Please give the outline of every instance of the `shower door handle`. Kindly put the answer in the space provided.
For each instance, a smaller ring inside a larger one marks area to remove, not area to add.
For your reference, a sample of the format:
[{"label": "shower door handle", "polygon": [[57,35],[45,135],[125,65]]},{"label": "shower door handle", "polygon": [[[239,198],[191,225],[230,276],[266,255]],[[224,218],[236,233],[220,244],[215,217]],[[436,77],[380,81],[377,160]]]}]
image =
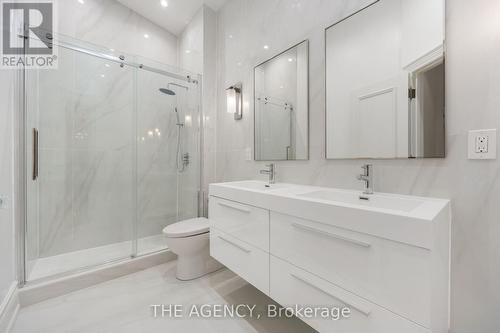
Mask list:
[{"label": "shower door handle", "polygon": [[32,180],[35,181],[38,179],[39,171],[39,134],[37,129],[33,127],[33,163],[32,176]]}]

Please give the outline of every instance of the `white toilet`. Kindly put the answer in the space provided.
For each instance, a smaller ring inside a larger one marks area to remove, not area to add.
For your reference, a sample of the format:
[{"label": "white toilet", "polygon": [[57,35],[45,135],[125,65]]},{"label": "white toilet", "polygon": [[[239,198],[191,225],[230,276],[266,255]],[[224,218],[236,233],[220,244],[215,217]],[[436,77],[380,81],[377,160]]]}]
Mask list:
[{"label": "white toilet", "polygon": [[210,257],[209,250],[209,220],[205,218],[194,218],[175,223],[168,226],[163,229],[169,249],[178,256],[177,267],[177,271],[176,275],[179,280],[190,280],[195,279],[204,275],[215,271],[223,267],[220,263]]}]

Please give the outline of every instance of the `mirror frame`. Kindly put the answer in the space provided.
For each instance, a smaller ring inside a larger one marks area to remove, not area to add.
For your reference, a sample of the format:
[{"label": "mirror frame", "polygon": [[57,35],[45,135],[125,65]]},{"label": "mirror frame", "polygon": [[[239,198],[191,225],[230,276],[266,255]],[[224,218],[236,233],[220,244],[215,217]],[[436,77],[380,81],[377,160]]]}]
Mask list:
[{"label": "mirror frame", "polygon": [[[327,119],[328,115],[327,104],[327,77],[326,73],[327,67],[327,30],[359,13],[382,1],[380,0],[374,0],[373,2],[346,16],[325,27],[323,39],[324,43],[324,105],[325,109],[323,121],[324,119],[324,157],[327,161],[360,160],[392,160],[396,161],[401,160],[401,161],[412,160],[432,160],[436,159],[441,160],[447,158],[447,119],[448,103],[446,103],[446,78],[447,40],[446,17],[443,18],[443,29],[444,37],[442,46],[443,54],[442,52],[445,78],[444,83],[445,98],[444,113],[444,156],[442,157],[393,157],[389,158],[375,157],[363,157],[341,158],[329,158],[328,155]],[[444,9],[446,14],[446,0]]]},{"label": "mirror frame", "polygon": [[[310,158],[310,84],[310,52],[309,39],[305,39],[291,46],[277,54],[259,63],[253,67],[253,124],[254,122],[253,131],[253,160],[257,162],[270,162],[277,161],[275,162],[288,161],[292,162],[295,161],[308,161]],[[258,160],[256,154],[257,153],[256,148],[257,143],[256,128],[257,124],[256,123],[256,105],[255,101],[256,91],[256,68],[274,59],[302,44],[305,43],[307,54],[307,108],[306,112],[307,116],[307,134],[306,141],[307,152],[305,157],[300,159],[283,159],[265,160],[267,159]],[[326,84],[326,78],[325,80],[325,86]]]}]

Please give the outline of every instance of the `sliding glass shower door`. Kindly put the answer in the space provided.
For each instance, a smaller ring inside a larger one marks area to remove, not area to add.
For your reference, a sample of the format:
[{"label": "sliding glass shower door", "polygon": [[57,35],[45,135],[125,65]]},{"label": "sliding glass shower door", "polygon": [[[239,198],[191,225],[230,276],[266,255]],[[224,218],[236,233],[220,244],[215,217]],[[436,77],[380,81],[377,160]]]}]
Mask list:
[{"label": "sliding glass shower door", "polygon": [[138,215],[137,220],[138,254],[145,254],[165,247],[165,241],[161,230],[168,225],[182,219],[198,216],[199,162],[199,93],[196,83],[169,76],[153,71],[137,71],[137,129],[138,133],[137,162],[137,195]]},{"label": "sliding glass shower door", "polygon": [[[25,280],[34,280],[166,249],[166,244],[161,236],[162,228],[184,217],[197,217],[197,196],[199,185],[199,92],[197,84],[181,75],[171,74],[158,68],[139,65],[113,56],[60,44],[57,70],[27,70],[25,76],[26,183]],[[162,88],[169,89],[170,93],[160,92]]]}]

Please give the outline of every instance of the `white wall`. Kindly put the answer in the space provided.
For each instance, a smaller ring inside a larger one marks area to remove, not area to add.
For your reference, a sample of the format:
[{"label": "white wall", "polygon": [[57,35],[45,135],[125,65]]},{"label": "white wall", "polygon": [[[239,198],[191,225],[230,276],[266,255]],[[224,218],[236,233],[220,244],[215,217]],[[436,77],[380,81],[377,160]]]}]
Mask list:
[{"label": "white wall", "polygon": [[[452,257],[451,324],[453,333],[496,332],[500,326],[498,311],[500,307],[500,205],[500,161],[469,161],[466,155],[467,129],[500,128],[500,65],[500,2],[493,0],[481,0],[475,1],[456,0],[447,2],[447,139],[447,159],[373,161],[375,168],[375,189],[379,191],[451,198],[453,212],[452,235]],[[325,149],[324,28],[371,1],[332,0],[326,1],[232,0],[221,9],[218,16],[218,65],[217,174],[216,181],[225,181],[260,178],[258,171],[265,163],[247,160],[248,149],[253,147],[252,82],[253,66],[305,38],[310,38],[310,161],[278,162],[278,181],[346,188],[362,189],[363,184],[354,178],[360,171],[361,160],[325,161]],[[235,122],[225,109],[224,87],[242,81],[245,105],[243,120]],[[264,44],[269,45],[269,50],[262,49]]]}]

